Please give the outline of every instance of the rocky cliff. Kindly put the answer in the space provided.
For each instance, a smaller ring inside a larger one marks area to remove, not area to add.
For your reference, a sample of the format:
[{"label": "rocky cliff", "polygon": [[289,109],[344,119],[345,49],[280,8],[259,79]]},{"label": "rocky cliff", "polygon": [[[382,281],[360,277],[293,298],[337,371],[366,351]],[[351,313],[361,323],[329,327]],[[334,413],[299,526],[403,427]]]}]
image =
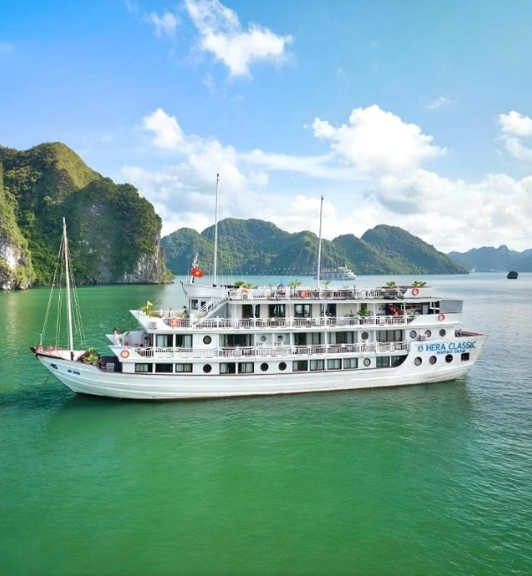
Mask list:
[{"label": "rocky cliff", "polygon": [[5,289],[49,284],[53,277],[62,227],[62,217],[66,218],[74,272],[77,284],[142,283],[160,283],[168,279],[163,252],[160,246],[161,220],[147,200],[141,197],[133,186],[126,184],[117,184],[92,170],[72,150],[60,143],[38,145],[26,152],[0,147],[0,161],[3,165],[2,201],[0,207],[0,279]]}]

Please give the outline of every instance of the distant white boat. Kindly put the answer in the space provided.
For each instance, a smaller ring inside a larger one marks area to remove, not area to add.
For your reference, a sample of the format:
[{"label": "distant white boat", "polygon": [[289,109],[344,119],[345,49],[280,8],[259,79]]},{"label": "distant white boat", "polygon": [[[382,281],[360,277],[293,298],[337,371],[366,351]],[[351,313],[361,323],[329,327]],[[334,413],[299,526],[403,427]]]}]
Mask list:
[{"label": "distant white boat", "polygon": [[[341,266],[333,268],[322,268],[320,271],[320,280],[355,280],[356,276],[354,272],[346,266]],[[317,279],[317,275],[315,275],[313,279]]]}]

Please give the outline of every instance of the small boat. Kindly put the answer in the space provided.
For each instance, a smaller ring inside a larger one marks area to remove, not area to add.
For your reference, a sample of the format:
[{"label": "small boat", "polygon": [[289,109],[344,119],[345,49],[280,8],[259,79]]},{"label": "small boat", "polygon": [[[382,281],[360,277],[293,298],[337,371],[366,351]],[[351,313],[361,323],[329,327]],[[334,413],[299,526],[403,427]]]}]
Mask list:
[{"label": "small boat", "polygon": [[276,287],[247,288],[240,286],[204,286],[190,282],[183,286],[189,305],[179,312],[158,312],[150,302],[131,312],[137,323],[137,330],[107,334],[111,354],[101,355],[94,348],[74,347],[70,271],[66,225],[63,221],[62,254],[65,260],[67,317],[67,343],[61,348],[55,338],[52,346],[46,346],[43,340],[31,349],[40,362],[60,381],[75,393],[117,398],[147,400],[176,400],[336,391],[402,386],[451,380],[465,376],[477,360],[487,336],[482,333],[461,329],[463,300],[440,296],[430,286],[420,285],[330,288],[321,286],[295,287],[280,284]]},{"label": "small boat", "polygon": [[518,272],[514,271],[510,271],[507,275],[507,279],[518,279]]},{"label": "small boat", "polygon": [[[354,272],[346,266],[341,266],[333,268],[322,268],[320,272],[320,280],[335,281],[352,281],[356,280],[356,276]],[[317,275],[315,275],[313,279],[317,279]]]}]

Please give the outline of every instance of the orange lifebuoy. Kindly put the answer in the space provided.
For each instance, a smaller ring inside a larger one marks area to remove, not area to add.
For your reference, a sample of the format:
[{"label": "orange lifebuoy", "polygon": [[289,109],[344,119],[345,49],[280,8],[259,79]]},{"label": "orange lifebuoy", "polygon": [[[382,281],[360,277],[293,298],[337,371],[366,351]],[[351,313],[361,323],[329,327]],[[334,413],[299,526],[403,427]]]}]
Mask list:
[{"label": "orange lifebuoy", "polygon": [[169,320],[169,326],[172,327],[177,327],[181,324],[180,323],[179,319],[175,317],[171,317]]},{"label": "orange lifebuoy", "polygon": [[127,350],[123,350],[120,352],[120,356],[123,358],[128,358],[130,356],[130,352]]},{"label": "orange lifebuoy", "polygon": [[444,321],[445,320],[445,316],[444,314],[440,314],[438,317],[439,322],[440,321]]},{"label": "orange lifebuoy", "polygon": [[413,288],[412,291],[413,296],[417,296],[419,293],[419,289],[417,288]]},{"label": "orange lifebuoy", "polygon": [[308,292],[306,290],[303,290],[299,291],[299,297],[302,298],[307,298],[308,296]]}]

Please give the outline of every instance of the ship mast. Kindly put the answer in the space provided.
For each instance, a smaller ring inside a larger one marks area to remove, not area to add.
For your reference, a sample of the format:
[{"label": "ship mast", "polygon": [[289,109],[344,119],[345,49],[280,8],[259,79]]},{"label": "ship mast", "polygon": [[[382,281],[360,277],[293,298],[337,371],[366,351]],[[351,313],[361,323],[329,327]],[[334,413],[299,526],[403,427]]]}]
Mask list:
[{"label": "ship mast", "polygon": [[323,202],[324,198],[322,194],[320,204],[319,234],[318,245],[317,271],[317,287],[319,291],[320,285],[321,263],[321,255],[322,233],[322,220]]},{"label": "ship mast", "polygon": [[65,218],[63,218],[63,247],[65,262],[66,287],[67,305],[68,340],[69,350],[74,351],[73,334],[72,317],[71,294],[71,289],[70,280],[71,276],[70,267],[70,261]]},{"label": "ship mast", "polygon": [[216,178],[216,183],[215,206],[215,219],[214,242],[214,250],[213,273],[213,285],[217,287],[217,271],[218,249],[218,193],[219,177],[219,173],[217,173]]}]

